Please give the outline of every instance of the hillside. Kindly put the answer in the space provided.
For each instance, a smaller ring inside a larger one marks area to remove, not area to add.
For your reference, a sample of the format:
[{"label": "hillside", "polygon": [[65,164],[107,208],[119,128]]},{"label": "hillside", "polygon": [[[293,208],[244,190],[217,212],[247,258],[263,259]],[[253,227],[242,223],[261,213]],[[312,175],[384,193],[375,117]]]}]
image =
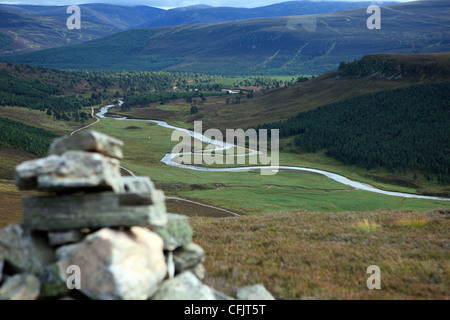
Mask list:
[{"label": "hillside", "polygon": [[[323,105],[341,101],[368,93],[407,87],[419,84],[438,82],[450,80],[450,53],[437,53],[435,54],[392,54],[370,55],[356,62],[357,65],[362,61],[375,59],[381,61],[386,59],[392,63],[393,71],[385,74],[376,70],[367,75],[346,76],[339,70],[332,70],[310,80],[285,87],[255,92],[254,97],[250,99],[245,95],[241,96],[239,104],[226,104],[226,97],[214,99],[209,99],[199,106],[198,112],[195,116],[187,115],[182,119],[190,124],[197,119],[201,119],[205,127],[222,129],[231,128],[246,128],[269,122],[283,121],[302,112],[314,109]],[[158,114],[153,105],[145,104],[137,108],[133,108],[124,114],[142,118],[152,118]],[[180,120],[180,114],[166,112],[164,119],[174,121]],[[253,90],[254,86],[246,87],[244,82],[242,88]],[[135,101],[139,96],[133,97]]]},{"label": "hillside", "polygon": [[[364,76],[345,76],[337,70],[330,71],[309,81],[285,88],[276,90],[257,98],[247,101],[240,107],[241,115],[236,125],[251,126],[263,123],[269,120],[277,121],[286,119],[298,113],[314,109],[320,106],[369,93],[405,87],[423,83],[446,81],[450,80],[450,53],[438,53],[434,54],[391,54],[369,55],[359,61],[363,61],[368,58],[374,58],[380,60],[387,59],[392,62],[394,71],[390,73],[374,72]],[[211,116],[211,125],[216,124],[220,126],[226,125],[224,119],[215,121]]]},{"label": "hillside", "polygon": [[[97,3],[95,4],[85,4],[79,5],[82,15],[82,22],[84,20],[112,26],[119,30],[124,30],[136,27],[150,19],[157,17],[165,12],[165,10],[147,6],[125,6]],[[0,5],[0,10],[13,13],[38,17],[57,17],[66,20],[69,16],[66,12],[67,6],[24,5]]]},{"label": "hillside", "polygon": [[269,124],[257,127],[267,129],[280,129],[280,138],[296,135],[295,145],[307,152],[316,152],[326,149],[326,156],[331,156],[344,163],[372,169],[386,166],[389,170],[418,170],[431,179],[431,175],[436,175],[438,182],[442,184],[450,183],[450,117],[450,82],[433,83],[367,94],[335,103],[326,105],[307,112],[302,112],[286,121]]},{"label": "hillside", "polygon": [[[93,4],[80,4],[83,19],[110,25],[122,30],[151,27],[173,26],[177,25],[211,23],[249,19],[325,13],[358,8],[367,8],[367,2],[339,1],[330,1],[314,2],[306,0],[290,1],[261,7],[251,8],[229,7],[215,7],[204,5],[198,5],[176,8],[167,10],[146,6],[128,6],[97,3]],[[41,17],[60,17],[67,18],[66,6],[12,5],[0,5],[0,10],[13,13]],[[383,1],[384,4],[392,4],[396,1]]]},{"label": "hillside", "polygon": [[[0,106],[10,106],[19,107],[42,111],[46,111],[48,115],[54,115],[58,120],[62,119],[68,121],[72,118],[83,121],[88,120],[88,115],[80,111],[82,107],[93,105],[101,102],[101,96],[93,93],[89,98],[79,97],[67,94],[64,90],[63,80],[58,84],[55,76],[51,79],[45,79],[44,72],[38,72],[35,68],[27,66],[4,67],[0,65]],[[70,81],[66,79],[65,85],[69,86]]]},{"label": "hillside", "polygon": [[110,25],[99,22],[95,22],[88,20],[83,21],[82,30],[68,30],[66,24],[67,18],[70,16],[66,13],[64,17],[55,17],[51,16],[47,17],[34,16],[25,14],[8,12],[3,10],[3,5],[0,5],[0,32],[5,34],[12,38],[14,42],[0,48],[0,55],[5,55],[18,54],[83,42],[98,38],[120,31],[120,29]]},{"label": "hillside", "polygon": [[13,39],[9,36],[5,34],[1,33],[0,34],[0,49],[8,45],[10,45],[13,41]]},{"label": "hillside", "polygon": [[26,125],[22,123],[4,118],[0,118],[0,131],[2,138],[0,142],[0,148],[8,148],[31,153],[40,156],[45,156],[51,143],[58,135],[42,129]]},{"label": "hillside", "polygon": [[[319,300],[324,299],[371,299],[375,300],[394,299],[449,299],[448,285],[449,281],[448,269],[449,251],[441,245],[447,241],[450,230],[449,210],[436,210],[423,214],[388,209],[368,212],[341,212],[334,214],[320,212],[298,211],[274,214],[217,219],[194,217],[190,219],[195,233],[195,241],[205,248],[206,256],[205,266],[208,270],[206,283],[217,286],[228,294],[233,293],[233,288],[248,281],[261,281],[279,299]],[[366,284],[367,276],[366,271],[369,264],[377,264],[382,269],[382,290],[368,290]]]},{"label": "hillside", "polygon": [[2,57],[3,61],[31,64],[58,68],[91,69],[162,70],[194,71],[202,73],[233,74],[320,74],[336,67],[342,60],[347,61],[374,53],[425,53],[450,51],[450,38],[448,17],[450,13],[450,7],[445,0],[415,2],[386,6],[382,8],[383,24],[381,30],[368,30],[366,26],[367,15],[365,9],[348,10],[329,14],[247,20],[214,24],[207,24],[132,30],[76,45],[36,52],[14,57]]}]

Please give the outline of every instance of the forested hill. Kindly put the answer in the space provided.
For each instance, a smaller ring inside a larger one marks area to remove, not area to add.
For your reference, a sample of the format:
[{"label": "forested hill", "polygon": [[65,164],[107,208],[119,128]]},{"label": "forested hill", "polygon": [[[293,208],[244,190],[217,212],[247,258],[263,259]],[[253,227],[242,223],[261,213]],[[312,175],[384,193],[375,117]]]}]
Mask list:
[{"label": "forested hill", "polygon": [[0,106],[24,107],[37,110],[46,111],[48,115],[52,115],[58,120],[73,120],[82,122],[88,118],[87,112],[79,112],[82,107],[97,105],[105,101],[111,101],[119,97],[131,97],[135,95],[169,92],[173,91],[173,87],[177,86],[177,92],[185,92],[198,90],[206,93],[210,91],[220,91],[223,77],[188,73],[148,72],[96,71],[87,70],[77,71],[50,69],[25,65],[16,65],[0,63]]},{"label": "forested hill", "polygon": [[[39,72],[36,68],[28,66],[14,66],[4,67],[0,67],[0,106],[6,106],[23,107],[42,111],[46,111],[48,115],[53,115],[58,119],[68,120],[75,119],[82,122],[88,119],[88,115],[84,112],[79,112],[82,107],[101,103],[101,96],[94,93],[89,97],[66,95],[64,81],[60,78],[58,82],[55,72],[51,78],[45,78],[44,75],[50,75],[42,69]],[[66,84],[71,83],[66,81]]]},{"label": "forested hill", "polygon": [[412,81],[423,81],[428,80],[435,81],[445,79],[450,79],[450,53],[435,53],[433,54],[378,54],[365,56],[362,59],[347,63],[343,61],[340,64],[338,69],[337,78],[359,78],[363,77],[380,78],[395,80],[406,78]]},{"label": "forested hill", "polygon": [[[283,121],[295,116],[300,112],[308,111],[324,105],[344,100],[371,92],[376,92],[407,87],[414,85],[435,82],[450,81],[450,53],[435,53],[431,54],[385,54],[369,55],[370,59],[364,58],[360,61],[372,61],[369,65],[359,61],[347,63],[343,62],[344,66],[353,65],[359,67],[353,76],[349,73],[341,74],[341,70],[333,70],[307,81],[302,77],[298,83],[277,89],[265,91],[263,95],[257,95],[252,99],[243,99],[239,105],[216,108],[200,108],[199,113],[205,126],[223,129],[230,128],[244,128],[258,125],[263,123]],[[380,72],[386,63],[394,66],[394,74]],[[365,75],[365,68],[370,71]],[[378,64],[381,69],[376,69]]]},{"label": "forested hill", "polygon": [[369,169],[383,167],[393,170],[419,170],[430,179],[434,177],[442,184],[450,184],[450,82],[427,84],[367,94],[336,103],[329,104],[310,111],[301,113],[283,122],[261,125],[256,128],[280,129],[280,137],[296,136],[295,145],[308,152],[315,152],[326,149],[326,155],[333,157],[347,164],[354,164]]},{"label": "forested hill", "polygon": [[0,147],[4,147],[32,153],[38,156],[45,156],[51,143],[58,135],[48,131],[5,118],[0,118],[0,136],[2,137],[0,140]]}]

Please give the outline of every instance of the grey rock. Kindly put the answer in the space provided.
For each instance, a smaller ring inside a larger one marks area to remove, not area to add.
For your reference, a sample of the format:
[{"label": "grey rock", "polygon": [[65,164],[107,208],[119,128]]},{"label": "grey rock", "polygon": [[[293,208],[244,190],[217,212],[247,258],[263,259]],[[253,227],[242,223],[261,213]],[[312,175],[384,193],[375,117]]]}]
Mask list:
[{"label": "grey rock", "polygon": [[174,259],[176,273],[181,273],[184,271],[195,268],[198,265],[204,262],[205,258],[205,254],[203,249],[198,245],[194,243],[190,243],[182,247],[181,247],[174,251],[173,259]]},{"label": "grey rock", "polygon": [[94,193],[54,196],[28,196],[22,198],[23,216],[23,224],[27,227],[32,229],[49,231],[107,227],[130,226],[162,227],[167,223],[167,218],[163,192],[159,190],[155,190],[150,194],[118,194],[111,192]]},{"label": "grey rock", "polygon": [[49,244],[52,246],[57,246],[69,244],[78,242],[82,241],[85,236],[86,235],[77,230],[67,230],[69,231],[49,232],[48,234]]},{"label": "grey rock", "polygon": [[35,300],[39,297],[40,289],[40,284],[39,279],[32,275],[28,274],[18,274],[7,279],[3,285],[0,289],[0,300]]},{"label": "grey rock", "polygon": [[66,152],[72,150],[94,152],[100,153],[106,156],[119,159],[123,159],[123,151],[122,153],[123,142],[119,140],[98,132],[90,130],[84,130],[72,136],[67,136],[56,139],[50,147],[49,152],[50,155],[61,155]]},{"label": "grey rock", "polygon": [[152,228],[153,231],[158,234],[163,238],[164,242],[164,250],[168,250],[172,251],[177,248],[192,242],[193,231],[190,225],[188,217],[183,215],[173,214],[167,214],[167,223],[162,227]]},{"label": "grey rock", "polygon": [[0,283],[1,283],[3,275],[4,259],[2,255],[0,253]]},{"label": "grey rock", "polygon": [[123,192],[123,186],[120,171],[120,164],[118,160],[105,157],[100,154],[78,151],[69,151],[60,156],[54,155],[44,158],[25,162],[16,167],[16,171],[15,178],[17,187],[21,190],[34,190],[56,192],[67,192],[93,190],[112,190],[116,192]]},{"label": "grey rock", "polygon": [[17,187],[21,190],[33,190],[38,188],[38,177],[40,173],[49,172],[53,169],[54,171],[59,166],[61,162],[61,158],[58,156],[49,156],[49,157],[28,161],[22,163],[16,167],[15,172],[15,182]]},{"label": "grey rock", "polygon": [[193,268],[192,269],[188,269],[188,271],[192,272],[199,280],[204,280],[206,276],[206,269],[203,264],[200,263]]},{"label": "grey rock", "polygon": [[144,300],[152,296],[158,289],[167,272],[163,251],[163,242],[160,237],[146,228],[133,227],[126,231],[121,231],[104,228],[87,236],[84,241],[78,244],[61,247],[57,250],[58,262],[61,269],[66,271],[68,266],[75,265],[81,269],[81,292],[93,299],[113,300],[118,299]]},{"label": "grey rock", "polygon": [[48,266],[37,275],[41,283],[41,287],[40,298],[43,299],[61,297],[68,294],[69,290],[66,283],[63,279],[65,279],[65,274],[66,270],[63,270],[59,264],[53,264]]},{"label": "grey rock", "polygon": [[149,177],[137,177],[125,176],[127,177],[122,177],[122,184],[123,182],[125,192],[134,193],[152,193],[155,189],[153,182],[151,181]]},{"label": "grey rock", "polygon": [[54,261],[54,252],[48,244],[45,234],[29,230],[24,228],[20,225],[12,224],[0,230],[0,256],[3,256],[4,260],[10,263],[12,267],[17,269],[18,271],[33,274],[38,272],[46,266]]},{"label": "grey rock", "polygon": [[216,300],[235,300],[235,299],[220,292],[214,289],[212,289],[215,296]]},{"label": "grey rock", "polygon": [[239,288],[236,293],[236,298],[239,300],[275,300],[275,299],[267,289],[261,284],[257,284],[255,285]]},{"label": "grey rock", "polygon": [[167,277],[170,279],[174,277],[175,275],[175,266],[173,258],[173,252],[171,251],[167,251],[166,256],[166,263],[168,271]]},{"label": "grey rock", "polygon": [[199,279],[189,272],[184,272],[171,279],[164,281],[157,293],[152,297],[152,300],[215,300],[215,296],[211,288],[207,286],[202,284]]}]

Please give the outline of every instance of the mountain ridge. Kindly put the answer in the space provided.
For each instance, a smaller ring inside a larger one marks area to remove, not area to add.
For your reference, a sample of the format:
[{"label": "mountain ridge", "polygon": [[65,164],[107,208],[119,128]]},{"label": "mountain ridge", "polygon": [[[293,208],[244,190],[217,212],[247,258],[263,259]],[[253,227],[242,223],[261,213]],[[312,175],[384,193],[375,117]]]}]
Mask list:
[{"label": "mountain ridge", "polygon": [[319,15],[253,19],[209,24],[189,25],[130,30],[73,46],[46,50],[16,57],[1,57],[3,61],[15,63],[27,63],[53,68],[145,70],[152,71],[182,71],[215,74],[242,75],[260,74],[267,75],[276,74],[280,75],[317,74],[336,68],[340,61],[348,61],[375,53],[429,53],[450,51],[450,24],[447,18],[450,14],[450,8],[445,1],[434,0],[413,2],[381,7],[382,17],[382,28],[378,30],[367,30],[366,21],[369,16],[363,8]]},{"label": "mountain ridge", "polygon": [[4,24],[0,31],[8,34],[14,38],[15,43],[1,51],[0,55],[24,53],[92,40],[121,31],[145,27],[155,27],[175,25],[210,23],[239,20],[260,17],[269,17],[330,12],[344,9],[364,7],[366,4],[362,2],[328,2],[293,1],[262,7],[249,9],[245,8],[198,6],[184,7],[168,10],[145,6],[132,6],[101,4],[80,4],[83,31],[73,30],[69,32],[66,27],[66,21],[69,16],[66,11],[68,6],[9,5],[5,4],[0,4],[1,19]]},{"label": "mountain ridge", "polygon": [[[141,28],[195,24],[213,23],[260,18],[269,18],[287,16],[291,16],[328,13],[350,9],[363,8],[367,8],[368,4],[362,1],[357,2],[349,1],[325,1],[317,2],[306,0],[301,1],[290,1],[279,3],[253,8],[219,7],[203,6],[192,6],[172,9],[168,10],[163,14],[148,21],[137,27]],[[383,1],[382,4],[389,4],[396,3],[395,1]]]}]

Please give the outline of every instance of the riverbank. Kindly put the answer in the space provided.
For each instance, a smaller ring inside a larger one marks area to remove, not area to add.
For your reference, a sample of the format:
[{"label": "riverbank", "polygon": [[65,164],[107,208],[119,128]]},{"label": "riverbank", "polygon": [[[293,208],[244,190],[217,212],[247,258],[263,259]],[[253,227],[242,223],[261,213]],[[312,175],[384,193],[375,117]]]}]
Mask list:
[{"label": "riverbank", "polygon": [[[450,201],[450,198],[420,195],[399,192],[395,192],[378,189],[365,183],[354,181],[340,175],[322,170],[302,167],[288,166],[275,166],[277,167],[263,166],[235,167],[229,168],[214,168],[186,165],[177,163],[172,160],[180,155],[178,154],[167,153],[161,161],[168,165],[189,170],[209,172],[239,172],[251,170],[272,170],[276,171],[281,170],[286,170],[315,173],[320,174],[337,182],[351,187],[355,189],[391,196],[417,199]],[[225,143],[222,141],[212,140],[197,132],[193,131],[171,125],[163,121],[156,120],[136,119],[132,119],[118,116],[110,119],[121,121],[137,121],[154,123],[161,127],[180,131],[188,134],[193,138],[201,140],[202,142],[220,145],[220,147],[215,147],[215,151],[221,151],[236,147],[235,145]],[[100,118],[109,118],[106,115],[110,108],[116,107],[116,105],[110,105],[102,108],[99,113],[95,114]],[[185,155],[190,155],[193,153],[185,153]],[[119,106],[123,102],[119,100]]]}]

